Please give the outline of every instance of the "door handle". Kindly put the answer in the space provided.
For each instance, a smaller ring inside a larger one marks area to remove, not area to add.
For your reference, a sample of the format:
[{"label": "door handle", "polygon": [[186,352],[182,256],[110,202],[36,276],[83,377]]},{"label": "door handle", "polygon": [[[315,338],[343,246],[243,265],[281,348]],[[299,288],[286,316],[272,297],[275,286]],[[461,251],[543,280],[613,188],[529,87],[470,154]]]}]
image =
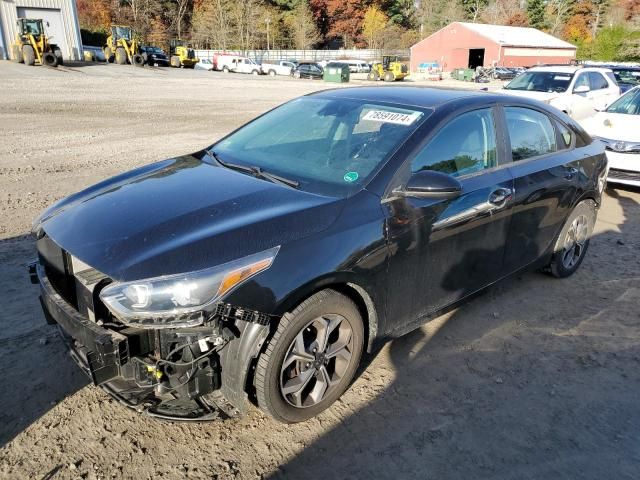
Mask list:
[{"label": "door handle", "polygon": [[507,203],[507,201],[511,199],[513,193],[511,189],[507,188],[499,188],[490,194],[488,201],[487,202],[493,206],[501,208]]},{"label": "door handle", "polygon": [[571,166],[565,165],[564,168],[565,169],[564,174],[564,178],[568,180],[570,180],[574,178],[578,173],[579,172],[576,168]]}]

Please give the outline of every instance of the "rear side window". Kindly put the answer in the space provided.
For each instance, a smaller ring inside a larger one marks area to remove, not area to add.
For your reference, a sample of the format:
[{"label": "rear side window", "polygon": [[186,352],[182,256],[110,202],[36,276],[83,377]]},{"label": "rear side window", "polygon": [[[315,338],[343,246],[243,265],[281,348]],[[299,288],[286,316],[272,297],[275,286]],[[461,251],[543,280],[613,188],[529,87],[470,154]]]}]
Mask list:
[{"label": "rear side window", "polygon": [[551,153],[557,150],[557,146],[554,128],[549,117],[542,113],[528,108],[518,107],[506,107],[505,112],[506,122],[511,144],[512,158],[516,161]]},{"label": "rear side window", "polygon": [[428,144],[412,161],[412,172],[417,172],[423,170],[435,170],[455,176],[465,175],[496,166],[496,136],[493,115],[491,109],[483,109],[466,113],[461,115],[443,127]]},{"label": "rear side window", "polygon": [[588,72],[590,85],[591,90],[608,89],[609,85],[603,75],[597,72]]}]

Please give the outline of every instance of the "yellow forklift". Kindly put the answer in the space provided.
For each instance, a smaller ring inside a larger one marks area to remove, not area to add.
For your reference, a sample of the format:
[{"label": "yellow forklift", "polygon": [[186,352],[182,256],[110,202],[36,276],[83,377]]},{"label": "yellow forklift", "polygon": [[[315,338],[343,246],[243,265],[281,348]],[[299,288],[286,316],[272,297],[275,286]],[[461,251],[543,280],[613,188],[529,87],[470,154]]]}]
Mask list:
[{"label": "yellow forklift", "polygon": [[139,54],[139,43],[131,27],[118,25],[111,25],[111,34],[107,38],[106,43],[103,47],[104,54],[108,63],[115,63],[121,65],[130,64],[141,67],[145,64],[143,56]]},{"label": "yellow forklift", "polygon": [[368,80],[377,81],[381,79],[387,82],[390,82],[398,80],[403,81],[409,74],[407,65],[401,62],[399,56],[389,55],[384,55],[382,61],[373,64],[371,70],[367,76]]},{"label": "yellow forklift", "polygon": [[12,59],[16,62],[32,66],[37,64],[52,67],[56,67],[63,64],[62,52],[58,46],[49,42],[49,39],[45,32],[42,19],[33,19],[19,18],[17,21],[18,32],[15,41],[12,45]]},{"label": "yellow forklift", "polygon": [[169,57],[170,55],[170,65],[175,68],[194,68],[199,60],[195,55],[194,49],[184,41],[179,39],[172,39],[170,42]]}]

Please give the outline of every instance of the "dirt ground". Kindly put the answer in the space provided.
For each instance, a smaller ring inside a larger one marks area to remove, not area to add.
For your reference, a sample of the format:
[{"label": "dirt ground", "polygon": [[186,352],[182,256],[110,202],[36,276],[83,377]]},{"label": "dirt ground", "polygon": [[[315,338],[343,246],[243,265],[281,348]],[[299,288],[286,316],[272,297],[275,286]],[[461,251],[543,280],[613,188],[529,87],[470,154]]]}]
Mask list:
[{"label": "dirt ground", "polygon": [[368,357],[352,388],[329,411],[306,423],[290,426],[275,423],[254,407],[243,419],[197,424],[171,424],[140,416],[109,399],[101,390],[90,385],[68,357],[53,327],[45,325],[37,299],[37,288],[29,284],[25,265],[35,254],[28,234],[33,217],[54,201],[106,177],[149,162],[197,150],[252,117],[288,99],[329,85],[312,81],[113,66],[91,66],[53,70],[0,63],[0,373],[0,478],[193,478],[212,479],[297,478],[543,479],[638,479],[640,471],[640,192],[608,189],[587,258],[575,276],[559,281],[538,273],[528,273],[499,284],[465,306],[384,347]]}]

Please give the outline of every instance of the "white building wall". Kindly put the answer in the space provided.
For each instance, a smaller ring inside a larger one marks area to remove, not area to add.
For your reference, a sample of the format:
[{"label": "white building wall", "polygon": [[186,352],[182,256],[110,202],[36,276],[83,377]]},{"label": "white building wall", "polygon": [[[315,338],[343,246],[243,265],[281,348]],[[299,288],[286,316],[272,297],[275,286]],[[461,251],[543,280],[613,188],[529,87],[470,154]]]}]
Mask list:
[{"label": "white building wall", "polygon": [[[17,14],[19,8],[30,8],[53,9],[60,11],[64,28],[65,40],[67,47],[67,51],[63,51],[63,59],[82,60],[82,45],[76,7],[75,0],[0,0],[0,34],[2,38],[0,42],[0,58],[8,59],[11,54],[11,46],[13,43],[17,32],[16,28]],[[53,38],[53,43],[57,43]]]}]

